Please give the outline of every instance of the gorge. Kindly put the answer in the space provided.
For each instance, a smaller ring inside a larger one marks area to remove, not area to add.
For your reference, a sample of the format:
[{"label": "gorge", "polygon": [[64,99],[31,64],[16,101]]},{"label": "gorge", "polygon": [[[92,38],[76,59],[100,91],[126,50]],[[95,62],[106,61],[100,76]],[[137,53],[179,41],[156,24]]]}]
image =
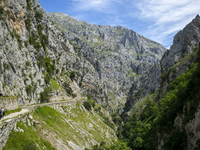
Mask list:
[{"label": "gorge", "polygon": [[[71,150],[94,149],[138,149],[151,150],[186,149],[200,149],[199,119],[200,73],[199,69],[200,57],[200,16],[198,15],[182,30],[178,32],[174,38],[173,44],[168,51],[163,45],[148,39],[134,31],[119,26],[97,25],[77,20],[67,14],[59,13],[46,13],[37,0],[0,0],[0,104],[6,108],[8,116],[0,121],[1,138],[0,143],[0,149],[67,149]],[[10,117],[8,113],[29,110],[24,113]]]}]

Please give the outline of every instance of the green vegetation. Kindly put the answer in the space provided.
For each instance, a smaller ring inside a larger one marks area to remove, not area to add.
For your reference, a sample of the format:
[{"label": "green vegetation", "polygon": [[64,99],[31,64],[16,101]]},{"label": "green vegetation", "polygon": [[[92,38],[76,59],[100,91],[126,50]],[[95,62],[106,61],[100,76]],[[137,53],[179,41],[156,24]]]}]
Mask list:
[{"label": "green vegetation", "polygon": [[[113,145],[109,146],[111,145],[106,145],[106,143],[102,141],[100,144],[101,145],[94,145],[92,149],[93,150],[131,150],[131,148],[127,146],[127,143],[121,141],[115,142]],[[85,150],[90,150],[86,148],[85,148]]]},{"label": "green vegetation", "polygon": [[[40,121],[41,123],[40,127],[36,129],[39,133],[42,130],[51,131],[51,134],[53,131],[54,136],[58,137],[64,141],[71,141],[76,144],[79,145],[85,145],[85,142],[94,139],[99,143],[102,141],[108,142],[104,140],[106,139],[111,142],[115,139],[112,135],[108,138],[106,136],[106,132],[111,129],[104,124],[101,120],[101,117],[96,113],[95,115],[87,111],[83,110],[83,107],[80,102],[76,102],[72,108],[70,105],[64,106],[60,106],[62,107],[58,109],[63,109],[65,113],[61,113],[54,109],[50,107],[45,106],[43,107],[38,107],[33,114],[34,119]],[[89,133],[84,138],[80,133],[81,130],[84,130],[84,132]],[[89,127],[89,123],[93,125],[93,128]],[[68,114],[66,115],[63,114]]]},{"label": "green vegetation", "polygon": [[83,102],[84,107],[89,111],[91,111],[92,107],[94,108],[95,106],[95,102],[94,101],[88,93],[87,98],[87,100]]},{"label": "green vegetation", "polygon": [[3,64],[4,72],[6,70],[10,70],[10,65],[8,63],[4,62]]},{"label": "green vegetation", "polygon": [[31,16],[29,15],[27,15],[27,19],[25,21],[26,27],[30,35],[30,31],[32,26],[31,20]]},{"label": "green vegetation", "polygon": [[28,126],[28,124],[25,124],[21,121],[17,123],[17,127],[24,130],[24,132],[22,132],[12,131],[9,136],[9,138],[6,144],[3,148],[3,150],[15,150],[13,149],[22,150],[36,150],[45,149],[43,148],[50,150],[55,150],[57,149],[53,148],[51,144],[47,141],[43,139],[38,135],[40,134],[33,129],[36,127],[32,126]]},{"label": "green vegetation", "polygon": [[28,95],[29,95],[33,92],[33,88],[32,85],[27,85],[25,89]]},{"label": "green vegetation", "polygon": [[137,77],[137,74],[135,70],[132,70],[125,76],[130,77]]},{"label": "green vegetation", "polygon": [[5,20],[5,17],[3,16],[5,13],[4,7],[2,6],[0,6],[0,20]]},{"label": "green vegetation", "polygon": [[30,61],[27,61],[26,64],[26,66],[31,66],[31,65]]},{"label": "green vegetation", "polygon": [[15,36],[17,40],[19,45],[19,49],[23,48],[22,47],[22,43],[21,36],[17,33],[16,32],[13,28],[13,31],[11,32],[10,33],[13,39]]},{"label": "green vegetation", "polygon": [[17,99],[17,97],[15,96],[0,96],[0,99]]},{"label": "green vegetation", "polygon": [[45,88],[43,92],[40,93],[40,99],[41,103],[48,102],[49,102],[49,100],[51,96],[50,92],[51,94],[51,89],[49,88]]},{"label": "green vegetation", "polygon": [[42,12],[41,12],[37,10],[35,10],[35,17],[37,22],[40,22],[42,20],[43,16]]},{"label": "green vegetation", "polygon": [[27,9],[30,10],[32,10],[32,5],[31,0],[26,0],[27,5]]},{"label": "green vegetation", "polygon": [[50,80],[51,84],[51,88],[52,90],[56,90],[63,89],[55,80],[51,79]]},{"label": "green vegetation", "polygon": [[[199,81],[200,73],[200,52],[197,53],[198,57],[196,63],[190,65],[190,69],[180,76],[179,76],[172,82],[170,84],[165,94],[158,102],[154,102],[148,97],[143,103],[142,107],[138,107],[138,111],[131,117],[126,120],[126,123],[121,133],[130,147],[135,150],[143,150],[141,149],[148,150],[154,149],[158,144],[158,139],[164,139],[164,144],[163,148],[171,150],[171,149],[182,150],[186,149],[187,145],[187,138],[185,129],[180,129],[174,126],[174,120],[177,114],[184,114],[184,118],[183,123],[185,124],[195,117],[194,113],[196,112],[199,105],[200,89],[199,84],[200,86],[200,79]],[[189,109],[185,108],[185,107],[189,102]],[[167,77],[166,73],[163,75],[164,79]],[[160,133],[160,136],[157,134]],[[138,112],[140,112],[138,116]]]}]

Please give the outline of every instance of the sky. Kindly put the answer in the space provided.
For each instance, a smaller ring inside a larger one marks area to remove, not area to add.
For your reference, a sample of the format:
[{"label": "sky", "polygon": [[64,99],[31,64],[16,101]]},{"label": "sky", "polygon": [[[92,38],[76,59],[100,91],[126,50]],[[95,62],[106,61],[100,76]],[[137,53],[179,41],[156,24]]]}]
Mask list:
[{"label": "sky", "polygon": [[142,35],[147,38],[163,44],[166,48],[170,48],[173,42],[173,38],[178,31],[181,30],[190,22],[195,18],[197,14],[200,14],[200,0],[39,0],[42,7],[48,12],[61,12],[69,15],[75,18],[75,19],[85,21],[92,24],[104,25],[117,26],[122,26],[126,28],[130,29]]}]

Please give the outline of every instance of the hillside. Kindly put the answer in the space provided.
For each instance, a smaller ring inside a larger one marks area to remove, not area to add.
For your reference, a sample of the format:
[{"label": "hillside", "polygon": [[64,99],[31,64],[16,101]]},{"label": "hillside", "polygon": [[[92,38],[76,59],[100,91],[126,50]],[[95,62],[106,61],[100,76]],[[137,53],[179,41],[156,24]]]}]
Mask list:
[{"label": "hillside", "polygon": [[174,39],[173,45],[171,46],[170,50],[165,53],[159,63],[153,67],[149,73],[145,75],[135,82],[129,92],[129,97],[124,110],[123,117],[126,118],[126,123],[121,133],[128,143],[128,145],[133,149],[167,149],[180,149],[180,150],[200,149],[199,140],[200,138],[198,134],[199,121],[198,117],[199,113],[199,93],[200,88],[199,86],[200,50],[200,18],[198,14],[195,19],[185,27],[182,31],[178,32]]},{"label": "hillside", "polygon": [[[17,117],[18,121],[16,120],[11,120],[5,121],[8,123],[1,124],[2,131],[7,131],[7,133],[4,133],[4,136],[8,136],[8,131],[12,133],[10,133],[7,142],[1,139],[0,142],[1,144],[0,149],[4,145],[3,150],[12,149],[12,148],[19,149],[56,149],[63,150],[70,149],[84,150],[85,147],[91,148],[94,145],[104,142],[106,145],[110,145],[114,143],[118,140],[115,134],[115,127],[114,123],[110,122],[110,124],[106,125],[110,119],[109,113],[102,107],[97,105],[89,110],[85,109],[83,102],[85,99],[80,100],[82,101],[77,101],[73,100],[69,101],[65,101],[58,103],[53,103],[35,106],[33,110],[21,117]],[[13,130],[10,128],[14,125]],[[26,106],[27,108],[32,107],[30,106]]]}]

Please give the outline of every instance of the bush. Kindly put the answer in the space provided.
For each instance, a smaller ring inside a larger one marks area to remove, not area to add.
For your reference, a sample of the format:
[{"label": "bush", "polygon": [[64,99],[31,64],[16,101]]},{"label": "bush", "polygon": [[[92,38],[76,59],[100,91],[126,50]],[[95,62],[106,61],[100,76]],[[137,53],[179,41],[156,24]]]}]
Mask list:
[{"label": "bush", "polygon": [[26,66],[31,66],[31,65],[30,61],[27,61],[26,64]]},{"label": "bush", "polygon": [[4,20],[5,19],[2,15],[6,12],[5,11],[3,6],[0,6],[0,20]]},{"label": "bush", "polygon": [[26,91],[29,96],[32,92],[33,88],[31,85],[27,85],[25,91],[26,89]]},{"label": "bush", "polygon": [[87,97],[87,101],[84,101],[83,104],[85,108],[89,111],[91,111],[92,107],[94,108],[95,106],[95,101],[93,100],[92,99],[90,95],[88,93]]},{"label": "bush", "polygon": [[31,21],[31,17],[32,16],[28,15],[26,20],[25,21],[26,27],[29,32],[30,35],[31,26],[32,27]]},{"label": "bush", "polygon": [[17,33],[15,33],[15,36],[17,39],[19,46],[20,50],[22,47],[22,43],[21,36]]},{"label": "bush", "polygon": [[73,70],[70,74],[70,79],[73,80],[74,80],[75,76],[76,76],[76,72],[74,71]]},{"label": "bush", "polygon": [[28,41],[25,41],[24,44],[27,48],[28,45]]},{"label": "bush", "polygon": [[47,73],[46,72],[44,79],[46,84],[49,84],[50,82],[51,76]]},{"label": "bush", "polygon": [[40,22],[42,20],[43,16],[43,15],[40,11],[36,10],[35,13],[35,17],[37,22]]},{"label": "bush", "polygon": [[45,88],[43,92],[40,93],[40,99],[41,103],[48,102],[49,102],[49,100],[51,96],[50,92],[51,94],[51,89],[49,88]]},{"label": "bush", "polygon": [[31,0],[26,0],[27,4],[27,8],[28,10],[32,10],[32,5]]},{"label": "bush", "polygon": [[80,81],[79,84],[80,88],[83,84],[82,81]]}]

